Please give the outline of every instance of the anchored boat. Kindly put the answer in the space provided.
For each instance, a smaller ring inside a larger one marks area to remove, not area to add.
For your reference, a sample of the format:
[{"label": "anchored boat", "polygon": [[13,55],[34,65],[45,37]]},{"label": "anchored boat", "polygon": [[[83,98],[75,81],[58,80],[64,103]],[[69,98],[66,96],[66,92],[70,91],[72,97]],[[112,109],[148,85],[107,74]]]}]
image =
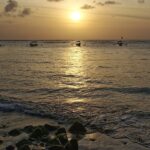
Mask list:
[{"label": "anchored boat", "polygon": [[123,44],[123,37],[121,37],[121,40],[117,41],[117,43],[119,46],[123,46],[124,42]]},{"label": "anchored boat", "polygon": [[76,41],[75,45],[79,47],[81,46],[81,41]]},{"label": "anchored boat", "polygon": [[38,46],[38,43],[35,41],[31,41],[30,43],[30,47],[33,47]]}]

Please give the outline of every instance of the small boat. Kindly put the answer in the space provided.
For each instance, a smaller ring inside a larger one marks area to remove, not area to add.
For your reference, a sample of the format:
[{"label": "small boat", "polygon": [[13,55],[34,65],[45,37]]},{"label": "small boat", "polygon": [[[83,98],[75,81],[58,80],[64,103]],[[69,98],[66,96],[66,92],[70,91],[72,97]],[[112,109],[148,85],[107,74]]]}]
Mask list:
[{"label": "small boat", "polygon": [[120,40],[116,43],[120,46],[123,46],[123,41]]},{"label": "small boat", "polygon": [[79,47],[81,46],[81,42],[80,41],[76,41],[75,45]]},{"label": "small boat", "polygon": [[123,46],[124,42],[123,44],[123,37],[121,37],[121,40],[117,41],[117,43],[119,46]]},{"label": "small boat", "polygon": [[31,41],[30,43],[30,47],[33,47],[38,46],[37,42],[35,41]]}]

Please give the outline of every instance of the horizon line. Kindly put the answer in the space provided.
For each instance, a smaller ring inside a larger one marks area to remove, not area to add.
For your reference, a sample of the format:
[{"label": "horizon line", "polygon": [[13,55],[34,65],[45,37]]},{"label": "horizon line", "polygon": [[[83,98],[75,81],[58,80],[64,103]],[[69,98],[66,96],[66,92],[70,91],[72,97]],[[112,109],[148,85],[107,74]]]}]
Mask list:
[{"label": "horizon line", "polygon": [[[0,41],[75,41],[79,40],[82,41],[112,41],[121,40],[119,38],[117,39],[0,39]],[[125,41],[149,41],[150,39],[122,39]]]}]

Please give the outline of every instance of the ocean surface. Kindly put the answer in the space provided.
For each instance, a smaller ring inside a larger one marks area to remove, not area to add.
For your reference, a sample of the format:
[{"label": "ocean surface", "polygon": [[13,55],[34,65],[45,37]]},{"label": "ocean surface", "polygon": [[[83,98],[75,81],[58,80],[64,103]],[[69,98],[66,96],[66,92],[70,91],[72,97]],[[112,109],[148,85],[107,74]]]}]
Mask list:
[{"label": "ocean surface", "polygon": [[125,41],[126,44],[121,47],[117,46],[116,41],[82,41],[82,47],[76,47],[73,41],[38,41],[38,47],[29,47],[30,41],[1,41],[2,46],[0,48],[0,111],[9,112],[27,113],[26,114],[52,118],[61,123],[66,123],[72,120],[77,119],[81,120],[86,126],[94,130],[106,133],[116,139],[127,138],[146,147],[150,147],[150,41]]}]

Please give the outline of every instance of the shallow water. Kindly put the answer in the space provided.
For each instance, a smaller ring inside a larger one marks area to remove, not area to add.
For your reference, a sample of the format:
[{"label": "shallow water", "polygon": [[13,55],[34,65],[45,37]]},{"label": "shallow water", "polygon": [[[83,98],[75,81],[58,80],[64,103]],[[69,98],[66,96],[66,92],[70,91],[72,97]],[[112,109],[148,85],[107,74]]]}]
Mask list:
[{"label": "shallow water", "polygon": [[121,47],[117,46],[115,41],[83,41],[84,46],[80,47],[76,47],[69,41],[39,41],[39,46],[33,48],[29,47],[29,41],[2,41],[3,46],[0,49],[0,111],[12,111],[53,118],[60,122],[64,123],[73,118],[77,118],[83,121],[83,123],[97,131],[104,132],[115,138],[127,138],[134,142],[136,142],[147,147],[150,147],[150,66],[150,41],[127,41],[128,44]]}]

